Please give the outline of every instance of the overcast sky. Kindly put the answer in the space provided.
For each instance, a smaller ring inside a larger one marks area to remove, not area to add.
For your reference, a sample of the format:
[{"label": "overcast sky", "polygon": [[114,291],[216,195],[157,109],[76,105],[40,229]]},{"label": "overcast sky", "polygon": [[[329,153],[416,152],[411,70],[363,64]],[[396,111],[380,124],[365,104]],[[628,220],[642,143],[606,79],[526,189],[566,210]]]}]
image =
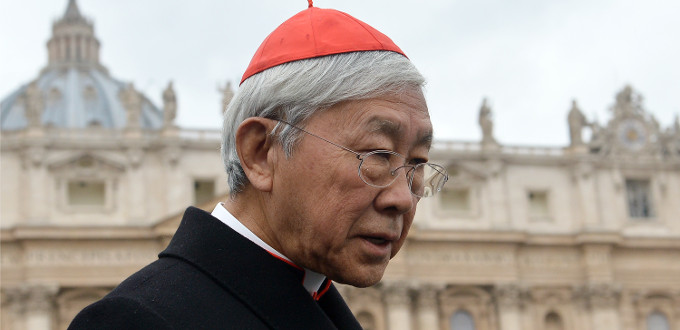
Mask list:
[{"label": "overcast sky", "polygon": [[[476,120],[483,97],[488,97],[494,115],[496,139],[505,144],[565,146],[568,142],[566,116],[573,98],[590,121],[596,117],[603,125],[610,117],[608,109],[613,103],[615,94],[628,83],[644,96],[646,109],[655,115],[663,127],[669,126],[680,109],[680,0],[591,0],[561,1],[529,0],[430,0],[426,1],[378,0],[315,0],[315,6],[344,11],[369,24],[391,37],[407,54],[428,80],[426,95],[437,139],[476,141],[482,136]],[[216,87],[229,80],[236,85],[259,44],[277,25],[308,6],[305,0],[216,1],[212,0],[181,1],[177,0],[77,0],[81,13],[95,22],[95,33],[102,44],[100,60],[117,79],[132,82],[160,107],[162,89],[172,80],[178,97],[178,125],[190,128],[218,128],[221,96]],[[0,1],[0,98],[33,79],[47,62],[46,41],[50,38],[52,22],[63,15],[68,0]]]}]

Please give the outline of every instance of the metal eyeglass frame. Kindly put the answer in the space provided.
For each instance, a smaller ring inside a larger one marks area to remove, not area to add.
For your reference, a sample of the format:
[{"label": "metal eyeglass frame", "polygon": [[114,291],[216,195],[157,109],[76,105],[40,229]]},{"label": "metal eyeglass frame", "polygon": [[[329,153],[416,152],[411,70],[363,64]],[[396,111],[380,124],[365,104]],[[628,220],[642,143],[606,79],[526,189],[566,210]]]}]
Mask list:
[{"label": "metal eyeglass frame", "polygon": [[[448,180],[448,173],[443,167],[437,164],[429,163],[421,163],[414,165],[409,165],[405,164],[389,171],[394,178],[387,185],[377,185],[367,182],[361,174],[361,167],[366,157],[379,153],[388,153],[400,157],[406,161],[406,157],[393,151],[380,149],[364,153],[360,153],[315,134],[281,119],[273,119],[279,122],[317,138],[337,147],[354,154],[360,162],[358,168],[358,175],[364,183],[370,186],[378,188],[384,188],[393,184],[397,180],[396,172],[402,168],[409,168],[411,169],[405,170],[409,189],[412,195],[420,198],[433,196],[441,190],[441,189]],[[409,173],[415,173],[416,166],[417,167],[426,165],[444,176],[443,181],[437,189],[432,191],[430,195],[424,194],[422,197],[414,193],[412,188],[413,174],[409,175]]]}]

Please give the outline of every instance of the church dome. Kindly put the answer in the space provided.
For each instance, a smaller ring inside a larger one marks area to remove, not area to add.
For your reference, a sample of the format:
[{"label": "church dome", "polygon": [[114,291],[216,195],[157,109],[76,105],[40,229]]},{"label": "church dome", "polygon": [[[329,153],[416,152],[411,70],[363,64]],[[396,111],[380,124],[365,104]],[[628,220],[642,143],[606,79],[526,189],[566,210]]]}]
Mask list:
[{"label": "church dome", "polygon": [[93,23],[81,15],[75,0],[70,0],[64,16],[53,24],[52,35],[47,44],[48,52],[48,64],[33,81],[25,84],[2,100],[0,104],[0,129],[5,130],[20,130],[32,125],[62,128],[82,128],[94,126],[116,129],[121,129],[127,126],[138,127],[144,129],[160,129],[163,125],[163,112],[158,108],[144,95],[134,90],[134,86],[116,79],[109,74],[107,69],[99,63],[99,42],[94,35]]}]

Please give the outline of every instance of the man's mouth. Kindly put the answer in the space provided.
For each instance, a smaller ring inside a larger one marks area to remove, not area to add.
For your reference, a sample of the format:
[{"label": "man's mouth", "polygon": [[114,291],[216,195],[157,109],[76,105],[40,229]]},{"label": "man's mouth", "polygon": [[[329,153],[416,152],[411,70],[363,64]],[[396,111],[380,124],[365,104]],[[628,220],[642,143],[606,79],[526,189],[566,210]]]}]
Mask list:
[{"label": "man's mouth", "polygon": [[365,237],[366,240],[374,244],[379,245],[383,245],[389,242],[388,240],[382,238],[376,237]]}]

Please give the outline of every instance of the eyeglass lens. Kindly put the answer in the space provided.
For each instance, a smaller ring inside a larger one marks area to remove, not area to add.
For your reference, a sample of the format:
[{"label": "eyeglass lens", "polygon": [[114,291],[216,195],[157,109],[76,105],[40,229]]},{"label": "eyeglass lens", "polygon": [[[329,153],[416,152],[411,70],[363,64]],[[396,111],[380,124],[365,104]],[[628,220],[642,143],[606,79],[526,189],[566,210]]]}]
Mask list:
[{"label": "eyeglass lens", "polygon": [[392,184],[398,178],[397,174],[403,169],[405,173],[411,192],[418,197],[430,197],[440,190],[446,181],[446,177],[444,169],[437,165],[428,163],[418,164],[414,166],[403,166],[404,159],[395,154],[387,152],[373,152],[367,154],[363,157],[359,167],[359,175],[364,182],[372,186],[379,187],[386,187]]}]

